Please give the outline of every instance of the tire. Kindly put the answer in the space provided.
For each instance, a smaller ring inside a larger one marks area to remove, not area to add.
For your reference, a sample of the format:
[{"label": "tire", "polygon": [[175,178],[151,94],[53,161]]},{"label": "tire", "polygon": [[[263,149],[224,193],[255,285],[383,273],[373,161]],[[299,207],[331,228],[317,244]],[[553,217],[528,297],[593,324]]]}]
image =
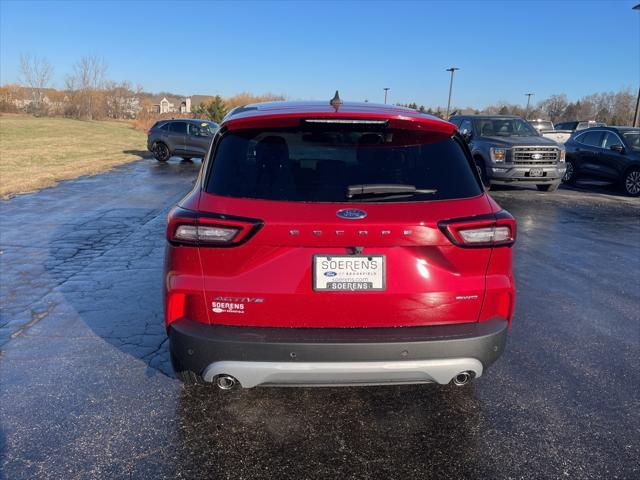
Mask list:
[{"label": "tire", "polygon": [[574,184],[577,178],[576,169],[574,164],[571,160],[567,160],[566,163],[566,170],[565,174],[562,179],[562,182],[565,183],[570,184]]},{"label": "tire", "polygon": [[623,181],[623,188],[626,194],[633,197],[637,197],[640,196],[640,168],[630,168],[625,174]]},{"label": "tire", "polygon": [[558,183],[554,183],[552,184],[537,184],[536,186],[539,191],[550,192],[554,192],[558,189],[559,185]]},{"label": "tire", "polygon": [[171,153],[167,145],[161,142],[158,142],[153,145],[153,150],[154,158],[160,162],[164,162],[168,161],[171,156]]},{"label": "tire", "polygon": [[188,370],[183,367],[179,361],[172,352],[170,354],[172,367],[177,378],[184,384],[190,386],[196,385],[199,386],[203,386],[208,385],[201,376],[192,371]]},{"label": "tire", "polygon": [[486,190],[490,190],[491,186],[491,181],[487,174],[486,167],[484,160],[480,158],[476,158],[475,161],[482,183]]}]

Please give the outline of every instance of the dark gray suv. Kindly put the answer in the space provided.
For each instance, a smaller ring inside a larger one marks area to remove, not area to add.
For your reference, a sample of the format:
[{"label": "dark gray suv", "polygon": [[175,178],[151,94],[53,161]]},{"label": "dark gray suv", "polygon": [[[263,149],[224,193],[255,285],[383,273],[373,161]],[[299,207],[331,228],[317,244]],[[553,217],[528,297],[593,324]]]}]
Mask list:
[{"label": "dark gray suv", "polygon": [[544,137],[527,122],[518,116],[498,115],[464,115],[451,117],[450,122],[456,125],[469,146],[485,187],[489,188],[492,184],[535,184],[540,191],[555,192],[565,172],[565,147],[550,139]]},{"label": "dark gray suv", "polygon": [[206,155],[214,134],[218,128],[217,123],[199,119],[173,119],[157,121],[148,132],[147,148],[158,161],[166,161],[172,156],[177,156],[187,160],[193,157],[202,158]]}]

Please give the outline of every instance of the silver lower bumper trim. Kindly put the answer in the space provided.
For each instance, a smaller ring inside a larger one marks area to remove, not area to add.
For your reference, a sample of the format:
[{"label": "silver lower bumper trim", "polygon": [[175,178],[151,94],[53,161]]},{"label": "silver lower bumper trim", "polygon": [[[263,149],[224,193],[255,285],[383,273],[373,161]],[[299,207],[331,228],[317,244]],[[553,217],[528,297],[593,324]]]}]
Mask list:
[{"label": "silver lower bumper trim", "polygon": [[203,373],[204,381],[213,382],[218,375],[230,375],[236,378],[244,389],[258,386],[329,386],[429,383],[447,384],[459,373],[468,371],[473,373],[475,377],[481,376],[483,371],[482,362],[473,358],[456,358],[452,359],[356,362],[265,362],[221,361],[210,364]]}]

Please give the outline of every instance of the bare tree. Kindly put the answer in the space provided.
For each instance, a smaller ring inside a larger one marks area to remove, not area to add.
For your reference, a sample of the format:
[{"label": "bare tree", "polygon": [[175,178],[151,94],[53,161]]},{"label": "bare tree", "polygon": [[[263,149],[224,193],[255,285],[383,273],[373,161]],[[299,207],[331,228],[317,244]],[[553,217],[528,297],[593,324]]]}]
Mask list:
[{"label": "bare tree", "polygon": [[112,81],[108,81],[105,85],[105,89],[107,108],[107,115],[111,118],[117,119],[134,118],[140,109],[139,103],[140,103],[139,95],[140,89],[136,92],[134,92],[131,82],[127,81],[118,82]]},{"label": "bare tree", "polygon": [[66,85],[70,95],[74,100],[74,108],[72,109],[77,117],[81,118],[92,119],[97,116],[96,108],[101,96],[100,94],[105,85],[107,66],[106,62],[102,58],[95,56],[83,56],[73,67],[73,73],[66,78]]},{"label": "bare tree", "polygon": [[563,95],[553,95],[547,99],[538,104],[538,108],[546,113],[551,121],[555,122],[562,117],[568,105],[568,101],[566,95],[562,94]]},{"label": "bare tree", "polygon": [[19,83],[24,87],[30,90],[32,101],[29,109],[36,114],[40,114],[45,113],[44,102],[44,91],[50,84],[53,74],[53,68],[46,59],[26,54],[22,54],[20,58],[20,68]]}]

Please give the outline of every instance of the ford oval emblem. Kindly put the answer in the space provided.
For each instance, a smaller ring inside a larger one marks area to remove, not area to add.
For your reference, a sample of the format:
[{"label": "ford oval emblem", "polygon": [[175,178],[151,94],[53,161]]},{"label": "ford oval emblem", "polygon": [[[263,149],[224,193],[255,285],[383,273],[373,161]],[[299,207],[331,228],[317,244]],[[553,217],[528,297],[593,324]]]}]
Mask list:
[{"label": "ford oval emblem", "polygon": [[332,271],[323,272],[326,277],[334,277],[338,274],[336,272]]},{"label": "ford oval emblem", "polygon": [[535,153],[530,157],[534,160],[538,160],[542,159],[543,155],[539,153]]},{"label": "ford oval emblem", "polygon": [[359,209],[342,209],[336,212],[338,217],[346,219],[361,219],[367,217],[367,212]]}]

